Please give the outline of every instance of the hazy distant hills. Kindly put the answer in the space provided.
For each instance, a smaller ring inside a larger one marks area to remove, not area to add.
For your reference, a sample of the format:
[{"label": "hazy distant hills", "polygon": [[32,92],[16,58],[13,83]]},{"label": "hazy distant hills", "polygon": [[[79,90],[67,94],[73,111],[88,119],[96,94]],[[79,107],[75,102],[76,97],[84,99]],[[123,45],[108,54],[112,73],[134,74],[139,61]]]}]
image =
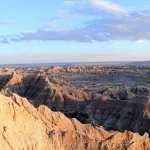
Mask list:
[{"label": "hazy distant hills", "polygon": [[0,64],[0,68],[5,68],[6,67],[13,68],[26,67],[35,67],[48,66],[53,66],[57,65],[62,66],[66,65],[68,63],[28,63],[30,64],[24,63],[26,64]]},{"label": "hazy distant hills", "polygon": [[131,62],[128,64],[133,65],[150,65],[150,60],[148,61],[139,61]]},{"label": "hazy distant hills", "polygon": [[53,66],[57,65],[62,66],[75,64],[78,65],[99,65],[97,64],[102,65],[129,65],[127,64],[132,65],[150,65],[150,60],[148,61],[116,61],[100,62],[64,62],[60,63],[62,62],[58,63],[60,62],[56,63],[32,63],[26,64],[28,63],[20,64],[0,64],[1,69],[2,68],[9,67],[16,67],[14,68],[21,67],[34,67],[49,66]]}]

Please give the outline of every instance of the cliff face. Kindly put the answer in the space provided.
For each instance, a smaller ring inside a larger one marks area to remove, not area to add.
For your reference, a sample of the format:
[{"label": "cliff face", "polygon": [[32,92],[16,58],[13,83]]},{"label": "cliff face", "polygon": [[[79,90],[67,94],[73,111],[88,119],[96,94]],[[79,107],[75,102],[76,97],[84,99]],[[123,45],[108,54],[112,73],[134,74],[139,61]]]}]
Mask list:
[{"label": "cliff face", "polygon": [[0,149],[11,150],[50,150],[48,149],[55,150],[90,150],[94,149],[97,150],[102,149],[111,150],[118,149],[122,150],[122,148],[127,149],[135,149],[139,150],[143,149],[147,150],[150,146],[150,143],[149,139],[148,134],[141,136],[136,133],[128,132],[127,131],[123,133],[105,131],[102,127],[97,127],[95,128],[88,124],[84,125],[79,122],[75,119],[69,119],[65,117],[62,113],[56,112],[52,112],[48,107],[44,106],[40,106],[36,109],[26,99],[19,96],[15,94],[8,93],[7,96],[0,95]]},{"label": "cliff face", "polygon": [[84,111],[89,117],[88,122],[90,122],[94,125],[100,125],[104,127],[109,130],[109,129],[121,131],[127,130],[135,132],[140,132],[138,133],[143,134],[146,132],[150,133],[149,129],[150,127],[150,104],[144,104],[132,102],[125,101],[111,100],[104,100],[100,99],[98,100],[92,100],[90,104],[86,106]]}]

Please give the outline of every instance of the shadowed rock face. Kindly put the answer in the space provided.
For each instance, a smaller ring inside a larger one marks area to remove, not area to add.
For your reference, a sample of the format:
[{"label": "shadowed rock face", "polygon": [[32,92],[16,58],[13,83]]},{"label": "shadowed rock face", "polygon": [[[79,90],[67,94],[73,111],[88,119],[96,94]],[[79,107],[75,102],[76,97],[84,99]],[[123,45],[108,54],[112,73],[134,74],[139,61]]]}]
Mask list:
[{"label": "shadowed rock face", "polygon": [[150,104],[144,104],[132,102],[125,101],[111,100],[105,100],[105,101],[98,99],[100,100],[92,100],[90,104],[86,106],[84,112],[86,112],[89,117],[88,123],[89,122],[90,122],[94,125],[98,126],[100,125],[106,128],[106,129],[122,131],[127,130],[135,132],[140,132],[138,133],[143,134],[146,132],[150,133],[149,129],[150,127]]},{"label": "shadowed rock face", "polygon": [[0,90],[5,86],[6,86],[7,83],[11,80],[12,76],[10,75],[1,75],[0,78]]},{"label": "shadowed rock face", "polygon": [[131,87],[123,86],[111,86],[113,87],[108,87],[100,91],[96,92],[97,96],[98,98],[98,94],[100,96],[106,96],[110,99],[119,100],[123,100],[134,101],[140,103],[149,103],[149,90],[146,88],[141,87],[137,86],[129,86]]},{"label": "shadowed rock face", "polygon": [[[56,111],[60,111],[70,118],[77,118],[80,122],[85,123],[90,123],[95,126],[103,126],[107,129],[111,129],[121,131],[127,130],[135,132],[140,132],[138,133],[143,134],[146,132],[150,133],[149,129],[150,125],[150,104],[145,104],[141,102],[143,100],[141,96],[140,100],[140,104],[139,101],[131,102],[130,98],[134,97],[138,95],[146,96],[150,93],[147,89],[136,87],[127,88],[123,87],[110,88],[98,92],[101,94],[101,98],[94,100],[88,100],[89,98],[88,94],[80,90],[73,89],[68,87],[65,87],[54,84],[49,81],[48,77],[40,76],[32,76],[22,77],[16,74],[14,74],[10,76],[0,76],[0,80],[4,79],[1,86],[1,91],[4,95],[8,95],[9,91],[16,93],[21,96],[26,97],[35,107],[39,107],[41,105],[45,105],[52,109]],[[122,101],[120,97],[123,94],[128,97],[128,101],[124,99]],[[119,100],[114,100],[109,97],[113,94]]]},{"label": "shadowed rock face", "polygon": [[34,76],[21,77],[20,75],[14,74],[13,75],[1,76],[0,77],[0,85],[0,89],[3,94],[5,94],[6,90],[7,89],[23,97],[25,97],[36,107],[43,104],[53,108],[53,106],[56,110],[59,109],[64,109],[64,103],[68,101],[70,101],[69,102],[78,100],[79,101],[83,101],[89,99],[89,98],[88,94],[81,90],[77,90],[69,87],[63,87],[56,84],[51,83],[48,78],[49,77],[43,76],[38,76],[32,75]]},{"label": "shadowed rock face", "polygon": [[22,149],[27,150],[57,150],[91,150],[93,149],[98,150],[102,149],[103,150],[127,149],[131,150],[135,149],[140,150],[147,150],[150,146],[150,141],[147,133],[143,136],[141,136],[136,133],[125,131],[124,133],[114,132],[109,132],[105,131],[102,127],[98,128],[98,127],[95,128],[88,124],[84,125],[79,122],[75,119],[69,119],[65,117],[62,113],[56,112],[52,112],[48,107],[44,106],[40,106],[36,109],[24,98],[20,97],[16,94],[12,94],[7,92],[7,97],[0,94],[0,138],[0,149],[12,150],[18,150]]},{"label": "shadowed rock face", "polygon": [[71,118],[74,117],[79,119],[79,117],[82,122],[86,123],[87,118],[85,118],[85,114],[79,111],[88,103],[89,96],[88,94],[81,90],[74,89],[66,86],[60,86],[49,81],[48,77],[44,76],[38,76],[34,75],[30,76],[22,77],[20,75],[14,74],[13,75],[1,76],[0,75],[0,79],[4,82],[0,82],[1,88],[1,93],[7,96],[7,92],[10,91],[16,93],[21,96],[26,98],[36,107],[40,106],[41,105],[45,105],[55,111],[59,111],[64,112],[67,116]]}]

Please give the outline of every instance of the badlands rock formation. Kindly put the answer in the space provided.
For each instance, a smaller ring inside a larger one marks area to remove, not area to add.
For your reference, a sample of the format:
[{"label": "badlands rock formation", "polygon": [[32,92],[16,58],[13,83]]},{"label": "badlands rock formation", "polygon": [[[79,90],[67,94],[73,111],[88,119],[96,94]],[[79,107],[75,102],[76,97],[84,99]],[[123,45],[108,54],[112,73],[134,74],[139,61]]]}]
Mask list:
[{"label": "badlands rock formation", "polygon": [[27,100],[18,96],[14,94],[7,93],[8,97],[0,95],[0,110],[1,114],[0,119],[0,149],[11,150],[19,150],[23,149],[27,150],[34,149],[52,150],[59,149],[57,150],[70,149],[85,149],[85,147],[89,149],[97,149],[100,142],[105,139],[114,134],[103,130],[102,128],[94,128],[90,125],[82,125],[75,119],[70,120],[60,113],[56,113],[51,111],[45,106],[41,106],[37,109],[32,106]]},{"label": "badlands rock formation", "polygon": [[139,136],[139,134],[135,133],[134,134],[131,132],[126,131],[123,133],[117,133],[116,135],[109,138],[103,142],[102,143],[100,147],[100,150],[149,150],[150,148],[149,142],[150,142],[148,134],[146,132],[143,136]]},{"label": "badlands rock formation", "polygon": [[65,117],[62,113],[57,112],[53,112],[45,106],[40,106],[36,109],[24,98],[18,96],[18,95],[9,93],[8,91],[7,96],[0,95],[0,140],[0,149],[5,150],[66,150],[111,150],[119,149],[120,150],[124,149],[135,150],[133,149],[140,150],[145,150],[150,147],[150,143],[149,139],[148,134],[141,136],[136,133],[129,132],[125,131],[124,133],[113,132],[109,132],[105,131],[102,127],[97,127],[95,128],[88,124],[84,125],[80,123],[75,119],[69,119]]},{"label": "badlands rock formation", "polygon": [[67,101],[69,103],[73,101],[80,101],[89,99],[89,98],[88,94],[81,90],[77,90],[66,86],[64,87],[57,84],[55,84],[51,83],[47,76],[40,76],[34,75],[22,77],[21,75],[15,74],[11,74],[13,75],[1,76],[0,77],[0,89],[2,93],[5,93],[5,89],[9,88],[10,90],[11,91],[23,97],[25,97],[36,107],[43,104],[53,108],[56,109],[60,109],[60,110],[64,108],[64,102],[66,105]]},{"label": "badlands rock formation", "polygon": [[108,99],[121,100],[134,101],[140,103],[149,103],[149,95],[150,93],[148,89],[146,88],[135,85],[136,86],[124,86],[120,85],[122,86],[117,86],[107,87],[102,90],[96,92],[94,97],[95,99],[102,96],[106,96],[110,98]]},{"label": "badlands rock formation", "polygon": [[[148,67],[143,74],[143,69],[139,72],[136,67],[123,68],[123,67],[104,66],[104,67],[95,65],[88,66],[68,65],[70,66],[65,66],[22,68],[8,68],[0,69],[0,97],[0,149],[5,150],[9,149],[14,150],[62,150],[149,150],[150,148],[149,130],[150,126],[150,103],[149,99],[150,93],[148,89],[149,85],[142,84],[144,79],[148,80]],[[133,84],[138,82],[142,80],[141,84]]]},{"label": "badlands rock formation", "polygon": [[10,75],[2,76],[0,78],[0,90],[3,95],[8,95],[9,91],[10,91],[28,99],[30,103],[32,103],[35,107],[39,107],[41,105],[46,105],[51,109],[56,111],[60,111],[70,118],[74,118],[78,119],[81,123],[90,123],[95,126],[102,126],[109,130],[112,129],[112,130],[123,131],[128,130],[134,132],[138,132],[142,135],[146,132],[150,133],[149,129],[150,127],[150,106],[149,102],[146,98],[150,92],[146,88],[136,87],[137,86],[127,88],[122,86],[118,87],[107,88],[102,91],[98,91],[99,97],[97,99],[89,100],[90,98],[88,94],[81,90],[77,90],[66,86],[61,86],[57,84],[52,83],[47,76],[34,76],[36,75],[22,77],[21,75],[15,74]]},{"label": "badlands rock formation", "polygon": [[138,132],[142,135],[146,132],[150,133],[149,129],[150,127],[150,104],[144,104],[133,102],[126,101],[110,100],[102,100],[98,99],[100,100],[93,100],[90,104],[86,106],[84,112],[88,114],[86,115],[90,118],[88,120],[94,125],[101,125],[107,129],[122,131],[129,130],[129,131]]}]

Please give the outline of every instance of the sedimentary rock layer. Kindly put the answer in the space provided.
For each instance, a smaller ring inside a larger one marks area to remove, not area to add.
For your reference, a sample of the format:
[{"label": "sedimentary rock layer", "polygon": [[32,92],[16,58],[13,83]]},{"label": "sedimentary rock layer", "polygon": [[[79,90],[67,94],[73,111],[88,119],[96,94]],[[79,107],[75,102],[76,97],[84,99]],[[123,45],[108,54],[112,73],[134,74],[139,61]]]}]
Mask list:
[{"label": "sedimentary rock layer", "polygon": [[88,124],[84,125],[79,122],[75,119],[69,119],[65,117],[62,113],[56,112],[52,112],[48,107],[44,106],[40,106],[36,109],[24,98],[17,96],[19,95],[9,93],[8,97],[0,95],[0,131],[0,149],[11,150],[42,150],[40,149],[47,150],[81,150],[91,150],[93,149],[98,150],[102,149],[103,150],[111,150],[120,149],[118,150],[127,149],[132,150],[134,149],[139,150],[143,149],[144,150],[148,149],[150,147],[150,143],[149,139],[148,134],[141,136],[136,133],[126,131],[123,133],[113,132],[109,132],[105,131],[102,127],[97,127],[95,128]]}]

